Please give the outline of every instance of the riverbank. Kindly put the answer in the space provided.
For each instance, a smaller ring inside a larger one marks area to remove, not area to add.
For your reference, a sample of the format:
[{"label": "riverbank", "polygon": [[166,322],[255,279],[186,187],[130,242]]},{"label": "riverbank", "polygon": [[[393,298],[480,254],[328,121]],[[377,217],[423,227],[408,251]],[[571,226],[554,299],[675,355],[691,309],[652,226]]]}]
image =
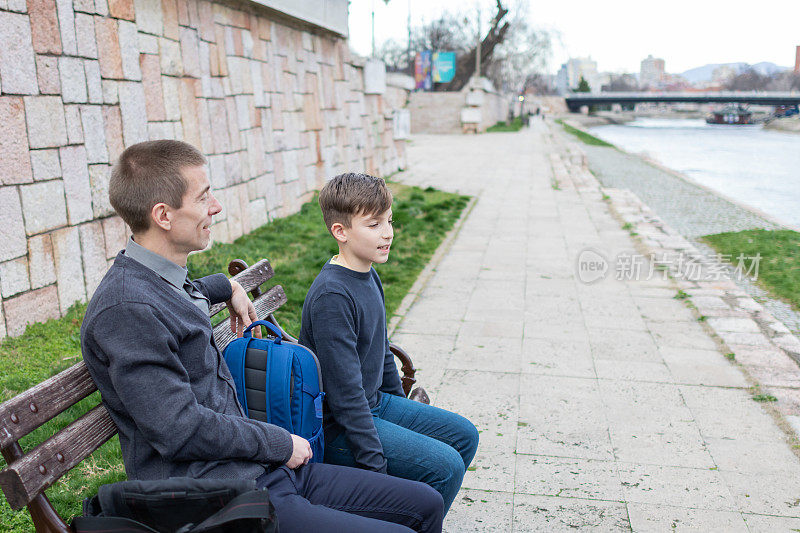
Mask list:
[{"label": "riverbank", "polygon": [[796,116],[795,117],[783,118],[774,120],[764,126],[764,128],[770,130],[800,134],[800,117]]},{"label": "riverbank", "polygon": [[[707,256],[712,256],[718,253],[701,238],[708,235],[759,229],[786,229],[797,230],[756,209],[738,202],[646,157],[626,152],[620,149],[585,144],[582,148],[586,155],[589,168],[604,186],[630,190],[668,225],[673,228]],[[763,305],[768,311],[795,333],[800,333],[800,314],[787,303],[747,278],[735,280],[740,288]],[[573,127],[578,127],[579,123],[572,121]]]},{"label": "riverbank", "polygon": [[[621,112],[602,111],[587,115],[576,113],[564,113],[556,116],[562,120],[576,122],[585,128],[604,125],[625,124],[641,118],[680,119],[698,119],[705,118],[708,113],[699,111],[683,112]],[[763,126],[766,130],[800,134],[800,116],[772,120]]]}]

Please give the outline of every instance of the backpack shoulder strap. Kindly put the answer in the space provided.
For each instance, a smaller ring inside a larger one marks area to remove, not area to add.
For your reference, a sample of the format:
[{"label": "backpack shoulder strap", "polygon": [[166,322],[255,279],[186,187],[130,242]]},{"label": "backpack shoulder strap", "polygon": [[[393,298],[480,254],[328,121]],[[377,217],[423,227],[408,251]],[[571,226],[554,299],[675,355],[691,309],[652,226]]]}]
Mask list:
[{"label": "backpack shoulder strap", "polygon": [[253,338],[249,336],[235,339],[228,344],[223,352],[223,356],[235,383],[237,397],[247,418],[249,415],[245,391],[245,357],[249,343]]},{"label": "backpack shoulder strap", "polygon": [[277,531],[277,519],[273,505],[270,500],[267,489],[250,491],[239,496],[230,501],[226,506],[199,524],[187,530],[192,533],[202,533],[216,531],[222,526],[235,523],[240,520],[262,519],[264,527],[258,531],[271,532]]},{"label": "backpack shoulder strap", "polygon": [[291,415],[291,400],[290,396],[291,388],[293,355],[288,344],[282,343],[270,342],[268,348],[266,383],[266,410],[268,422],[279,426],[292,432],[293,427]]}]

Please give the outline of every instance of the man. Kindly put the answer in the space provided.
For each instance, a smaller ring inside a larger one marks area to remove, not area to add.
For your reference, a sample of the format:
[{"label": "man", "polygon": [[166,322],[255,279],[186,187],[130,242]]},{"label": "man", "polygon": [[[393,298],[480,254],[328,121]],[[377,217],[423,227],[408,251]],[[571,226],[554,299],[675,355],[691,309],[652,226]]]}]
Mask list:
[{"label": "man", "polygon": [[273,425],[245,418],[235,396],[235,385],[214,341],[208,313],[211,304],[225,301],[230,311],[232,328],[239,333],[257,317],[243,288],[220,273],[190,282],[185,265],[189,253],[208,246],[212,219],[222,208],[211,192],[203,155],[184,142],[163,140],[136,144],[125,150],[114,167],[109,187],[110,204],[130,227],[133,235],[102,281],[88,307],[81,331],[83,358],[118,429],[126,471],[130,479],[161,479],[184,476],[197,478],[256,479],[260,487],[267,487],[283,531],[441,531],[442,497],[426,485],[354,469],[309,463],[311,453],[308,441]]}]

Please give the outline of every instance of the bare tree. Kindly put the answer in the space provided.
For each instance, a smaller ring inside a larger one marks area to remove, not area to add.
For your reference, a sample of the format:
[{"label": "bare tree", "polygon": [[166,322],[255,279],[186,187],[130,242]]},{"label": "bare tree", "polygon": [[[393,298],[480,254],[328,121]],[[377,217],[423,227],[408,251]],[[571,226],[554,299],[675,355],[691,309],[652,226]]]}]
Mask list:
[{"label": "bare tree", "polygon": [[[512,18],[508,20],[509,10],[502,5],[501,0],[496,0],[496,11],[481,42],[481,73],[492,80],[495,86],[509,90],[521,90],[527,77],[543,68],[550,54],[550,33],[532,27],[527,21],[527,12],[522,4],[515,11]],[[378,55],[386,63],[389,70],[413,74],[413,59],[417,52],[424,50],[435,52],[453,51],[457,54],[456,75],[450,83],[434,84],[434,91],[453,91],[462,89],[475,73],[476,33],[474,14],[444,12],[439,18],[412,29],[411,54],[400,43],[390,40],[381,47]]]},{"label": "bare tree", "polygon": [[392,38],[383,43],[376,53],[378,57],[384,62],[388,71],[393,72],[403,72],[409,74],[413,74],[413,64],[409,59],[408,48],[406,43],[400,43]]},{"label": "bare tree", "polygon": [[636,79],[633,75],[627,74],[622,74],[620,75],[612,75],[610,82],[607,84],[602,86],[601,91],[608,92],[631,92],[638,91],[639,89]]},{"label": "bare tree", "polygon": [[768,82],[765,88],[768,91],[787,91],[800,90],[800,74],[790,71],[782,71],[784,72],[775,73]]},{"label": "bare tree", "polygon": [[763,75],[754,69],[750,67],[733,77],[725,84],[725,88],[729,90],[740,91],[749,91],[764,90],[771,80],[770,76]]},{"label": "bare tree", "polygon": [[527,76],[523,84],[521,92],[531,92],[540,95],[545,95],[556,94],[555,88],[545,74],[537,72]]},{"label": "bare tree", "polygon": [[525,3],[516,10],[505,39],[497,45],[493,55],[487,61],[483,74],[494,82],[495,86],[506,91],[520,91],[524,90],[527,79],[533,74],[545,69],[551,53],[551,37],[548,32],[531,26]]}]

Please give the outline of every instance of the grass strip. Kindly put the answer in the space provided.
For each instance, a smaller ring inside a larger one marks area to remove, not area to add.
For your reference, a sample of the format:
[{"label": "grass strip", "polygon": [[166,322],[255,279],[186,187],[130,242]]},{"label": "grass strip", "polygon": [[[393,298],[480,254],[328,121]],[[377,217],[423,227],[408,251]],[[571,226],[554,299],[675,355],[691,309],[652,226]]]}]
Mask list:
[{"label": "grass strip", "polygon": [[789,230],[771,230],[755,229],[709,235],[701,238],[720,254],[721,258],[737,266],[741,256],[744,260],[743,273],[756,274],[752,258],[761,256],[757,264],[757,283],[774,296],[788,303],[796,310],[800,310],[800,233]]},{"label": "grass strip", "polygon": [[587,145],[602,146],[614,148],[614,145],[600,139],[590,134],[569,125],[559,118],[555,121],[562,125],[565,130],[576,137]]},{"label": "grass strip", "polygon": [[[269,223],[229,244],[216,244],[206,251],[190,256],[188,266],[192,276],[198,277],[217,272],[226,272],[230,260],[240,258],[251,264],[265,256],[270,260],[276,273],[274,282],[283,286],[289,302],[276,314],[283,326],[295,336],[299,331],[301,307],[307,290],[323,265],[337,250],[335,242],[326,229],[315,197],[295,214]],[[395,199],[393,206],[395,237],[388,263],[376,266],[384,285],[387,314],[390,318],[447,233],[453,226],[468,203],[468,197],[445,192],[390,183]],[[0,401],[6,400],[70,366],[80,359],[80,327],[87,304],[80,304],[73,307],[64,317],[29,326],[21,337],[4,339],[0,344]],[[69,518],[80,513],[83,498],[94,495],[100,485],[126,479],[118,439],[114,437],[50,488],[46,492],[61,516]],[[21,445],[26,450],[57,432],[98,402],[99,396],[95,393],[22,440]],[[34,532],[28,511],[13,512],[4,499],[0,503],[0,532]],[[0,470],[6,463],[0,459]]]},{"label": "grass strip", "polygon": [[498,132],[516,132],[520,130],[523,126],[521,117],[516,117],[509,123],[504,122],[506,121],[501,121],[492,126],[487,128],[486,133]]}]

